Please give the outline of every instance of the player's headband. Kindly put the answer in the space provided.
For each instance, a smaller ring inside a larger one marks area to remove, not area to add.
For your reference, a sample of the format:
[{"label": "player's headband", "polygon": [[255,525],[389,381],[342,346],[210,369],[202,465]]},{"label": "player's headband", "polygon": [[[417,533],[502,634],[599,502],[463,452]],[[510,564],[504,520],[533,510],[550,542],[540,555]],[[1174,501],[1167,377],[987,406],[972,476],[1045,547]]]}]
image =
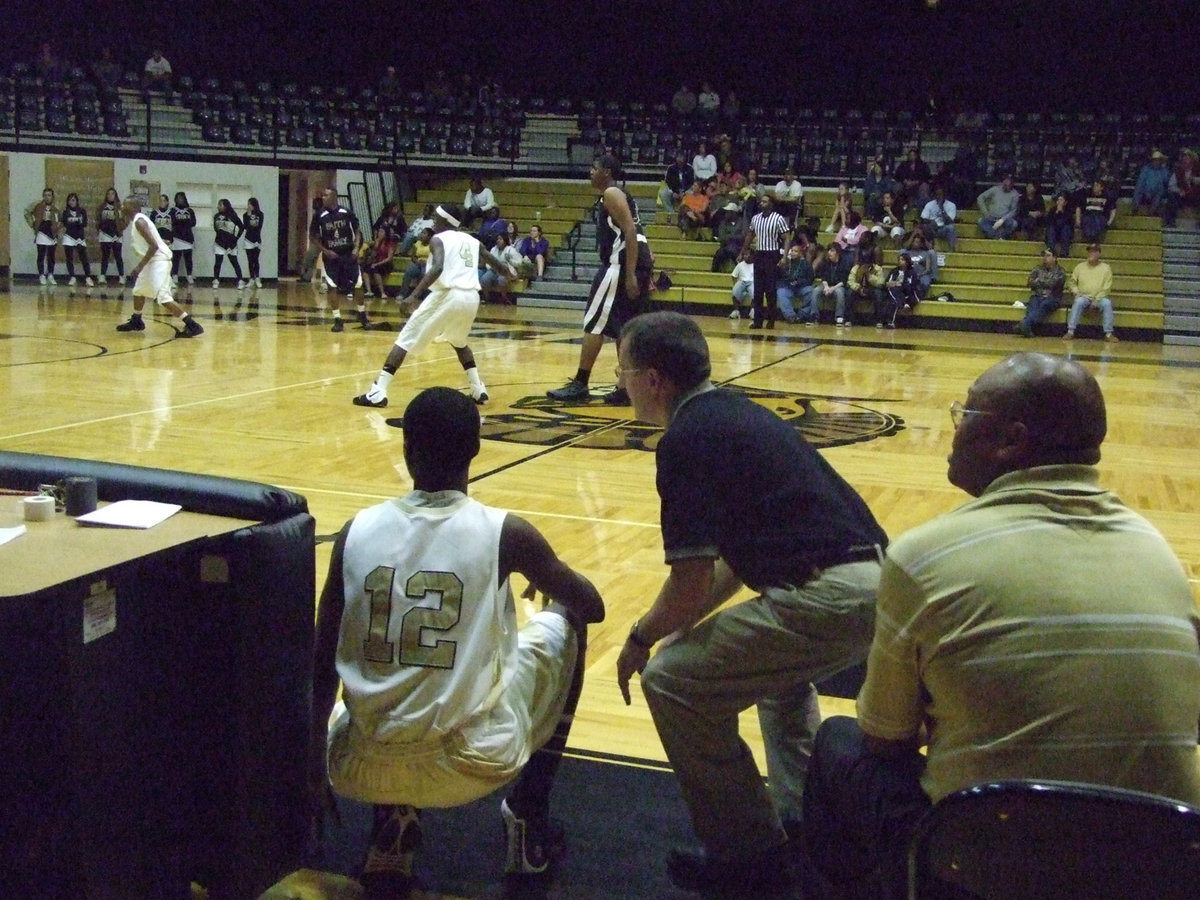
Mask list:
[{"label": "player's headband", "polygon": [[439,205],[436,208],[436,213],[444,220],[453,227],[461,227],[461,222]]}]

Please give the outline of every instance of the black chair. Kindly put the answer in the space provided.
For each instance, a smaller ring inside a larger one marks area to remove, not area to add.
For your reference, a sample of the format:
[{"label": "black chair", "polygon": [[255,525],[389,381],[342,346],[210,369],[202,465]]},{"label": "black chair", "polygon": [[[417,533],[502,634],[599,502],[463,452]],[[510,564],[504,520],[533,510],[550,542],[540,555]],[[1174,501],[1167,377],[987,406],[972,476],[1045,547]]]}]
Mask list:
[{"label": "black chair", "polygon": [[946,796],[921,820],[909,850],[909,900],[1011,900],[1151,898],[1161,900],[1195,898],[1200,887],[1200,809],[1146,793],[1074,783],[1030,780],[1012,780],[980,785]]}]

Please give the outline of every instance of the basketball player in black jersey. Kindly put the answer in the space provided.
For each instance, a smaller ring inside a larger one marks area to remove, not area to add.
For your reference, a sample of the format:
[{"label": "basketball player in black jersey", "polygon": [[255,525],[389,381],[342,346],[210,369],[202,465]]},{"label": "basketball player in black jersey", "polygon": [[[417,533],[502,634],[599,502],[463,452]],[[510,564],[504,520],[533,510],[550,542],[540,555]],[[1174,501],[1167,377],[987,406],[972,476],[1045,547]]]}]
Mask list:
[{"label": "basketball player in black jersey", "polygon": [[[642,230],[635,200],[614,181],[620,173],[620,162],[614,155],[606,154],[596,160],[590,174],[592,186],[601,193],[602,207],[597,226],[597,243],[602,265],[593,282],[584,317],[584,333],[578,371],[565,386],[547,392],[548,398],[565,401],[577,401],[590,399],[589,381],[591,372],[606,336],[615,341],[625,323],[643,311],[651,280],[652,260],[648,244]],[[614,405],[627,405],[629,401],[626,392],[619,387],[603,399]]]},{"label": "basketball player in black jersey", "polygon": [[[322,194],[323,209],[316,219],[316,225],[325,265],[325,282],[334,289],[329,296],[334,320],[332,332],[343,332],[339,294],[351,298],[359,280],[358,255],[362,242],[360,227],[354,214],[339,204],[337,192],[332,188],[326,188]],[[357,304],[358,322],[362,328],[370,327],[363,302]]]}]

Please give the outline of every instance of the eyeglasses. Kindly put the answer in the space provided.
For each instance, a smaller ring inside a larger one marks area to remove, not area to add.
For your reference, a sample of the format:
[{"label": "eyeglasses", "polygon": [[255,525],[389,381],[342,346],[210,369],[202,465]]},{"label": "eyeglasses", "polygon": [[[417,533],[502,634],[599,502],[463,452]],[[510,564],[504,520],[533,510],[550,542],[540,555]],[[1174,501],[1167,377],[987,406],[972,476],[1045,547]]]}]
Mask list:
[{"label": "eyeglasses", "polygon": [[965,417],[972,415],[994,415],[990,411],[967,408],[960,402],[956,400],[951,403],[949,410],[953,425],[956,429],[960,426]]},{"label": "eyeglasses", "polygon": [[614,372],[615,378],[619,381],[623,375],[628,375],[645,370],[642,368],[624,368],[619,365],[615,367]]}]

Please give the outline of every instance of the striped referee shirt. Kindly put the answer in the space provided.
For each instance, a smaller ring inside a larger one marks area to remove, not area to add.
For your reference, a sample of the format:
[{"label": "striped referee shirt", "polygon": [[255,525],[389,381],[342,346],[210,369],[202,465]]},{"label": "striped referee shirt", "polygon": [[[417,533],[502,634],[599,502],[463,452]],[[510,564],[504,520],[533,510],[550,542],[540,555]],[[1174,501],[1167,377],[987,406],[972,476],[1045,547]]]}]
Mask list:
[{"label": "striped referee shirt", "polygon": [[779,252],[784,249],[784,236],[789,233],[790,228],[785,218],[777,212],[773,210],[767,214],[760,212],[753,216],[749,225],[756,237],[756,249],[761,252]]}]

